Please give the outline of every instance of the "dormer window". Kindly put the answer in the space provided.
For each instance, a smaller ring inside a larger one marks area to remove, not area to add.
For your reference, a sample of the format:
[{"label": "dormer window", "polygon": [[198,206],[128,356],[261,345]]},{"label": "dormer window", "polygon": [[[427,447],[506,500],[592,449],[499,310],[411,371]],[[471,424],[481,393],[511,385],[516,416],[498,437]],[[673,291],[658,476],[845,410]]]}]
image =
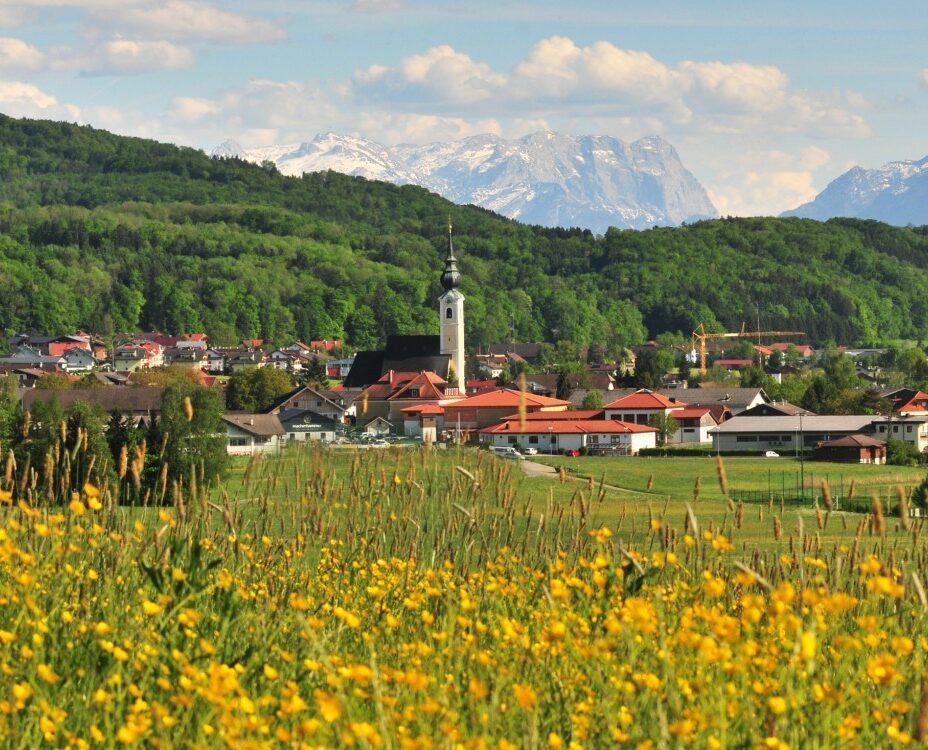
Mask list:
[{"label": "dormer window", "polygon": [[446,319],[452,319],[453,315],[452,309],[453,308],[449,307],[446,310]]}]

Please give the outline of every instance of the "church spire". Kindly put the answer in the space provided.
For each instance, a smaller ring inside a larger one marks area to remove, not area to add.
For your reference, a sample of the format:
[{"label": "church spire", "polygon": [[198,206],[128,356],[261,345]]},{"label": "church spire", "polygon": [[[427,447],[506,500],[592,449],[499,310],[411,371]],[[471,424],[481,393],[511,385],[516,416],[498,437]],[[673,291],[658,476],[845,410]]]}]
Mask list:
[{"label": "church spire", "polygon": [[462,280],[462,276],[457,266],[457,259],[455,259],[452,236],[452,225],[449,215],[448,232],[449,243],[448,246],[448,254],[445,261],[445,267],[440,279],[442,287],[447,291],[458,288],[461,284]]}]

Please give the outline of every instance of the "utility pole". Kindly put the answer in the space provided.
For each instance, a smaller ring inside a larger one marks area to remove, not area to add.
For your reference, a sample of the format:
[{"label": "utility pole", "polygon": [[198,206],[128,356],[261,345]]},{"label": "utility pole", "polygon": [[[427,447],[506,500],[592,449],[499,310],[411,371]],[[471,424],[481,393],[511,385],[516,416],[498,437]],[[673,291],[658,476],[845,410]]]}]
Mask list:
[{"label": "utility pole", "polygon": [[802,419],[804,414],[801,410],[799,414],[800,446],[801,483],[800,489],[801,495],[801,499],[804,501],[805,496],[804,491],[804,435]]}]

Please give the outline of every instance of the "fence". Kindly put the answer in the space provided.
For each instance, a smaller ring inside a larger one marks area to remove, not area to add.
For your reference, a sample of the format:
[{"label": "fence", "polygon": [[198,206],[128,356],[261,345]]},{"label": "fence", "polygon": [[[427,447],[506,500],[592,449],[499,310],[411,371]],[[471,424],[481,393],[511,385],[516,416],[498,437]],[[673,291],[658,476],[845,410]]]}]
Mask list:
[{"label": "fence", "polygon": [[[831,486],[831,496],[834,509],[852,512],[870,512],[872,498],[877,496],[885,513],[894,514],[899,500],[898,492],[901,486],[908,497],[915,484],[886,483],[878,484],[856,485],[853,495]],[[802,489],[790,487],[786,491],[754,490],[730,490],[729,497],[734,501],[749,504],[777,504],[811,507],[824,507],[822,490],[820,485]]]}]

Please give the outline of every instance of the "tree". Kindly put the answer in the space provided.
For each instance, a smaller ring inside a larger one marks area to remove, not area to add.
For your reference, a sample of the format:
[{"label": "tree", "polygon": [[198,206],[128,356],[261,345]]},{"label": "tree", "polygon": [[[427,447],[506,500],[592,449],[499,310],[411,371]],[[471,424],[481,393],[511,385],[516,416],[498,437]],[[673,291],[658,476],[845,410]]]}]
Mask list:
[{"label": "tree", "polygon": [[233,375],[229,380],[226,392],[227,408],[232,411],[263,412],[270,408],[277,399],[293,389],[293,383],[285,371],[270,367],[242,369]]},{"label": "tree", "polygon": [[595,389],[587,392],[581,404],[581,408],[587,410],[598,410],[603,408],[604,404],[603,394],[600,390]]},{"label": "tree", "polygon": [[163,461],[167,463],[169,478],[184,482],[190,481],[195,475],[201,487],[224,475],[228,465],[228,457],[226,449],[226,430],[222,418],[222,405],[219,393],[211,389],[178,385],[172,385],[165,390],[162,400],[161,416],[158,428],[164,440]]},{"label": "tree", "polygon": [[304,379],[306,383],[310,384],[322,389],[329,389],[329,384],[328,375],[325,363],[321,358],[312,358],[309,364],[304,371]]},{"label": "tree", "polygon": [[641,350],[636,359],[634,379],[637,387],[658,390],[662,384],[662,376],[668,372],[666,361],[658,355],[658,350],[651,348]]},{"label": "tree", "polygon": [[570,372],[569,370],[561,368],[558,373],[555,397],[562,400],[568,400],[573,390],[571,383]]},{"label": "tree", "polygon": [[914,466],[918,465],[921,455],[916,446],[905,441],[889,438],[886,443],[887,451],[887,464],[899,466]]},{"label": "tree", "polygon": [[680,428],[679,422],[672,416],[663,412],[657,412],[649,417],[648,421],[648,425],[657,429],[657,441],[660,446],[665,446],[669,440]]}]

